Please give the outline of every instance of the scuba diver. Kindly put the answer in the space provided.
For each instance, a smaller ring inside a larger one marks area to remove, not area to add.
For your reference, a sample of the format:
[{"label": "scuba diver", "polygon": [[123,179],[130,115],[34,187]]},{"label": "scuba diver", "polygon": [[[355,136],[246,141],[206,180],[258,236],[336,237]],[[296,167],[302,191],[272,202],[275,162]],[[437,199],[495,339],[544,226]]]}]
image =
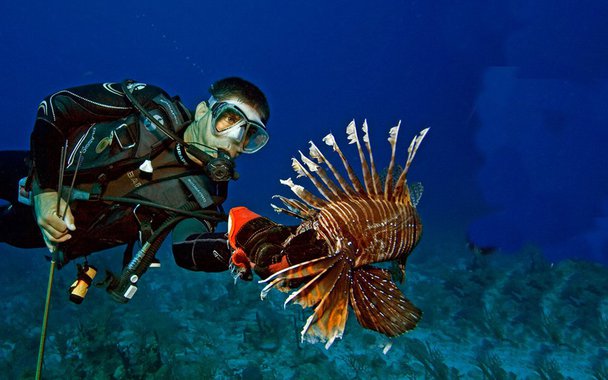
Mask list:
[{"label": "scuba diver", "polygon": [[[233,160],[242,153],[251,154],[265,146],[269,138],[266,127],[270,113],[266,97],[257,86],[240,78],[232,77],[219,80],[209,87],[211,98],[198,104],[194,113],[187,109],[177,97],[172,97],[156,86],[133,81],[86,85],[59,91],[47,97],[40,103],[31,139],[30,152],[16,151],[0,152],[0,172],[5,180],[0,187],[0,197],[9,203],[0,210],[0,241],[22,248],[47,247],[60,267],[70,261],[84,256],[84,266],[78,265],[78,280],[91,284],[92,277],[88,254],[124,244],[123,272],[119,275],[108,274],[104,285],[117,302],[127,302],[137,289],[137,282],[147,269],[157,263],[155,254],[163,240],[172,232],[174,259],[179,266],[196,271],[223,271],[233,267],[240,278],[251,279],[251,268],[263,277],[287,264],[279,244],[294,231],[292,227],[280,226],[256,215],[250,215],[236,223],[241,241],[238,246],[247,248],[247,255],[240,255],[229,247],[225,233],[214,232],[218,223],[228,219],[221,206],[227,196],[228,181],[237,177]],[[76,293],[72,301],[80,303],[85,295]],[[134,254],[134,249],[138,244],[142,247]]]}]

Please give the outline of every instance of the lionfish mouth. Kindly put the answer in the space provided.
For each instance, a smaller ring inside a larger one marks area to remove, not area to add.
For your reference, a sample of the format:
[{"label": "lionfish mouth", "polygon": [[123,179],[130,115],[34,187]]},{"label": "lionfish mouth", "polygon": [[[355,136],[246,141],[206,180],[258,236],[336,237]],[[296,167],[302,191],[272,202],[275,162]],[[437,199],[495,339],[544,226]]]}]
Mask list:
[{"label": "lionfish mouth", "polygon": [[[407,174],[418,149],[429,129],[422,130],[409,144],[406,163],[395,182],[394,175],[397,137],[401,122],[389,130],[389,138],[392,154],[383,182],[376,169],[369,139],[367,121],[362,124],[363,140],[367,153],[367,158],[357,133],[354,120],[346,128],[349,144],[356,144],[363,174],[363,183],[357,176],[331,133],[322,140],[338,154],[347,174],[348,181],[342,175],[314,144],[310,142],[309,158],[300,152],[300,160],[292,158],[292,166],[298,177],[307,177],[321,196],[315,195],[290,179],[280,180],[295,193],[300,200],[277,196],[285,207],[272,206],[275,210],[304,220],[297,233],[314,231],[318,239],[324,241],[326,249],[312,253],[295,264],[272,275],[261,282],[267,283],[261,294],[263,299],[272,288],[291,292],[284,304],[294,303],[314,310],[307,320],[302,331],[302,339],[310,342],[323,341],[328,349],[337,338],[342,337],[348,315],[349,308],[353,310],[358,321],[364,327],[394,337],[414,329],[423,313],[405,297],[394,282],[389,271],[370,265],[378,262],[397,261],[404,275],[406,260],[418,241],[423,226],[416,210],[422,187],[410,188],[407,184]],[[294,290],[284,285],[296,279],[303,285]],[[326,167],[334,178],[330,178]]]}]

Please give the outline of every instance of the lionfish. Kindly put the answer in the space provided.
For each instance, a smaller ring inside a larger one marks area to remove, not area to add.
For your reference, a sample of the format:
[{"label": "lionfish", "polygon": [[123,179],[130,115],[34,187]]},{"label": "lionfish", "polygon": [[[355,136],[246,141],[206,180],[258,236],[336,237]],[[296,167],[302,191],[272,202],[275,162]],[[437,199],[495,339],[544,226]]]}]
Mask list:
[{"label": "lionfish", "polygon": [[[309,154],[317,163],[299,152],[307,170],[296,157],[292,159],[292,166],[298,177],[306,176],[312,182],[324,199],[316,196],[290,179],[280,181],[289,187],[301,201],[277,196],[287,208],[282,208],[272,205],[275,210],[304,220],[297,230],[296,235],[313,229],[318,239],[324,240],[329,249],[319,257],[288,267],[263,280],[268,283],[262,291],[262,300],[273,286],[283,291],[290,291],[284,285],[290,280],[305,281],[302,286],[292,291],[284,303],[294,302],[305,308],[314,308],[314,312],[307,320],[301,333],[302,339],[311,342],[324,341],[326,349],[338,338],[342,338],[350,306],[362,326],[393,338],[414,328],[423,313],[404,296],[392,279],[391,271],[370,265],[377,262],[397,261],[404,277],[406,260],[420,239],[423,225],[415,208],[420,194],[407,186],[406,176],[419,146],[428,131],[424,129],[411,141],[405,166],[395,183],[393,175],[397,137],[400,124],[390,129],[388,140],[393,151],[383,184],[376,170],[369,140],[367,121],[362,124],[363,140],[369,156],[369,166],[358,137],[354,119],[346,129],[349,143],[357,146],[363,174],[363,186],[330,132],[323,140],[339,155],[350,181],[349,183],[311,141]],[[337,180],[337,184],[330,178],[324,168],[317,164],[324,164]]]}]

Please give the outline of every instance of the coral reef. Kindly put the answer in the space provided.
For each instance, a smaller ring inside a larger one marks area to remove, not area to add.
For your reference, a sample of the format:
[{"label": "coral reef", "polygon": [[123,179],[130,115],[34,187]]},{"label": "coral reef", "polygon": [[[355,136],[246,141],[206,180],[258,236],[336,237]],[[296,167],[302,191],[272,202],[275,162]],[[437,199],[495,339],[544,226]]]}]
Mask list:
[{"label": "coral reef", "polygon": [[[555,264],[545,261],[532,246],[515,255],[483,255],[469,252],[462,243],[445,240],[437,244],[423,243],[410,260],[405,292],[425,311],[418,329],[392,340],[361,328],[350,320],[343,338],[326,351],[321,345],[304,344],[299,341],[303,315],[299,307],[283,308],[284,295],[273,291],[263,303],[259,298],[260,284],[235,282],[227,273],[205,274],[183,271],[172,265],[166,249],[161,251],[162,269],[149,272],[135,298],[127,305],[115,304],[102,290],[93,288],[81,306],[71,304],[65,295],[73,272],[63,270],[58,273],[54,289],[43,373],[48,378],[128,379],[441,379],[607,379],[608,357],[605,345],[608,335],[608,268],[586,262],[566,261]],[[0,276],[4,302],[0,306],[0,370],[8,378],[32,378],[38,346],[40,319],[47,267],[24,264],[22,276]],[[31,281],[18,281],[25,274]]]}]

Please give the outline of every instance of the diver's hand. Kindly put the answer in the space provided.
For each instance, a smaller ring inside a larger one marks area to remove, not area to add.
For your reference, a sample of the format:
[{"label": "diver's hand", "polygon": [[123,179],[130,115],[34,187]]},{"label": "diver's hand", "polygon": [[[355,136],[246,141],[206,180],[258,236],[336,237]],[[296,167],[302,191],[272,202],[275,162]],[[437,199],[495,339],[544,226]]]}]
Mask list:
[{"label": "diver's hand", "polygon": [[[52,253],[56,248],[57,244],[69,240],[72,236],[68,233],[76,229],[73,215],[69,206],[66,209],[66,203],[62,198],[60,201],[60,208],[56,211],[58,193],[54,191],[49,191],[40,193],[34,196],[34,208],[36,216],[36,220],[48,248]],[[66,216],[63,219],[60,214],[65,211]]]},{"label": "diver's hand", "polygon": [[[287,261],[283,262],[283,244],[289,237],[294,232],[295,228],[281,225],[274,222],[255,213],[244,207],[235,207],[230,210],[228,225],[228,232],[229,242],[231,246],[235,251],[232,258],[233,263],[238,266],[244,266],[242,264],[253,269],[261,278],[265,278],[272,272],[287,266]],[[242,260],[237,260],[240,254]],[[274,264],[281,264],[275,267]]]}]

